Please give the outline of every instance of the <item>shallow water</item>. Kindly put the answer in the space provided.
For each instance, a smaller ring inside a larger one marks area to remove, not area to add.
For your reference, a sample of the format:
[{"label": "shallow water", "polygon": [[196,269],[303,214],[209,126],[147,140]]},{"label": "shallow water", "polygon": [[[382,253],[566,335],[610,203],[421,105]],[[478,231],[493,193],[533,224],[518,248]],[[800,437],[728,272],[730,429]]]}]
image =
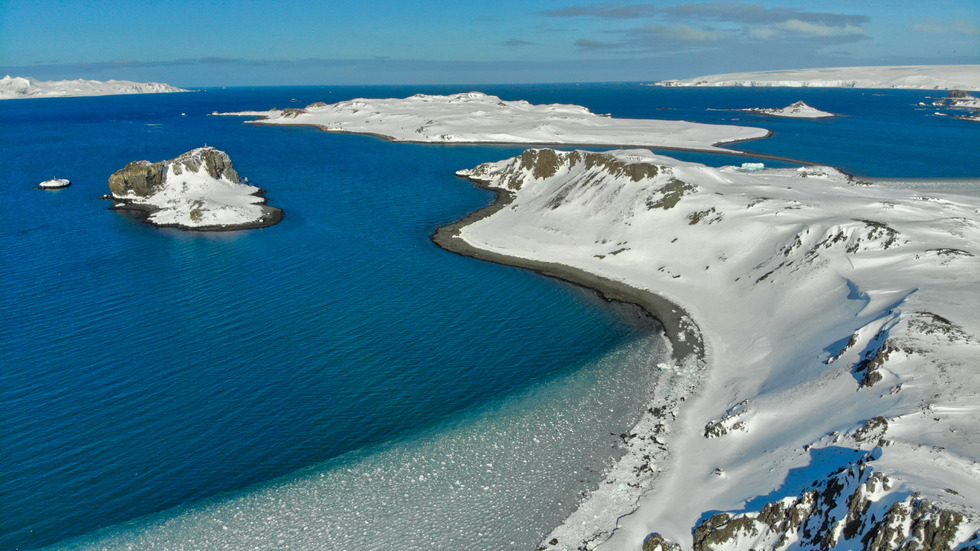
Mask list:
[{"label": "shallow water", "polygon": [[[586,292],[538,276],[445,253],[428,242],[433,229],[487,203],[491,196],[451,176],[455,170],[518,154],[523,148],[407,145],[304,128],[253,127],[206,113],[299,105],[368,95],[385,97],[466,91],[471,88],[319,88],[209,90],[193,94],[0,101],[0,187],[5,205],[0,223],[0,334],[5,362],[0,375],[0,508],[0,548],[33,548],[75,536],[98,542],[96,530],[175,507],[152,520],[110,529],[117,541],[167,549],[177,537],[211,538],[218,519],[242,538],[208,540],[303,548],[311,530],[337,547],[360,548],[393,541],[410,546],[527,547],[561,520],[614,454],[615,436],[636,418],[660,338]],[[585,104],[595,112],[765,126],[777,132],[770,140],[738,144],[745,149],[836,164],[858,175],[977,177],[980,159],[952,146],[977,139],[977,124],[925,115],[911,107],[929,93],[901,91],[870,97],[860,91],[667,89],[628,85],[484,87],[506,99]],[[196,234],[152,228],[102,202],[108,175],[134,159],[162,160],[207,143],[229,152],[238,172],[269,191],[270,202],[287,212],[282,224],[258,231]],[[848,116],[826,121],[782,120],[704,109],[785,105],[799,99]],[[52,176],[71,178],[74,186],[57,192],[31,189]],[[731,164],[731,156],[664,152],[708,164]],[[164,523],[161,529],[141,536],[143,523]],[[273,524],[279,537],[257,527]]]}]

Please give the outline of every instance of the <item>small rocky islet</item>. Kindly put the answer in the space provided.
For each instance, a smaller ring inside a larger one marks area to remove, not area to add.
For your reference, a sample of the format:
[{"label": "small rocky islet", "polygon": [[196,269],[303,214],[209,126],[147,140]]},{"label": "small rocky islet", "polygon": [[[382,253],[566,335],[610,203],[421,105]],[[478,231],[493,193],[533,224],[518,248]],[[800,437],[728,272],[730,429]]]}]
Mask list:
[{"label": "small rocky islet", "polygon": [[110,176],[108,182],[111,193],[103,197],[114,201],[113,208],[146,212],[146,222],[156,226],[202,231],[252,229],[270,226],[280,222],[284,214],[281,209],[267,205],[263,190],[250,184],[237,173],[228,154],[216,148],[204,146],[185,153],[173,159],[155,162],[144,160],[133,161]]}]

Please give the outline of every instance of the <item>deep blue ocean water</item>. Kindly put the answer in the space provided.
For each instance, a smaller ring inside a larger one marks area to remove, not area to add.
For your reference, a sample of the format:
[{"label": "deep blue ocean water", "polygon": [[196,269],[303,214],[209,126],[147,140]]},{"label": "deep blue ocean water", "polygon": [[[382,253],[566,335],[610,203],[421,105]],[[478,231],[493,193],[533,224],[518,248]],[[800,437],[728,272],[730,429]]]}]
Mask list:
[{"label": "deep blue ocean water", "polygon": [[[252,127],[233,117],[211,117],[206,114],[352,99],[478,90],[534,103],[576,103],[618,117],[663,118],[772,128],[772,138],[738,144],[738,149],[831,164],[858,176],[970,178],[980,177],[980,125],[941,117],[916,105],[942,92],[802,89],[669,89],[618,83],[609,85],[229,88],[182,94],[0,101],[0,520],[0,549],[32,549],[70,538],[80,546],[98,529],[125,533],[135,518],[188,518],[197,507],[303,480],[311,472],[341,481],[330,492],[338,511],[369,505],[360,474],[396,457],[418,462],[509,441],[511,450],[540,430],[568,433],[538,452],[543,458],[575,445],[566,463],[542,463],[536,483],[565,493],[522,497],[526,511],[546,511],[526,533],[489,524],[487,542],[524,537],[515,547],[531,548],[594,479],[561,473],[599,468],[609,459],[610,433],[627,428],[644,396],[632,396],[657,380],[638,373],[658,351],[658,338],[627,309],[611,308],[588,292],[526,272],[451,255],[428,242],[432,230],[490,202],[491,196],[452,176],[455,170],[519,154],[523,147],[392,144],[372,137],[327,134],[314,129]],[[237,170],[287,213],[281,225],[247,232],[192,233],[154,228],[125,213],[106,210],[107,177],[134,159],[165,160],[207,143],[229,153]],[[769,118],[725,109],[784,106],[800,99],[843,117],[814,121]],[[403,504],[382,514],[423,523],[409,498],[381,493],[370,500]],[[676,157],[718,165],[744,162],[746,158],[666,151]],[[56,192],[31,187],[52,177],[70,178],[75,185]],[[332,542],[343,549],[364,541],[352,536]],[[398,488],[400,482],[388,475],[382,487]],[[531,417],[554,420],[543,429]],[[473,510],[496,511],[484,501]]]}]

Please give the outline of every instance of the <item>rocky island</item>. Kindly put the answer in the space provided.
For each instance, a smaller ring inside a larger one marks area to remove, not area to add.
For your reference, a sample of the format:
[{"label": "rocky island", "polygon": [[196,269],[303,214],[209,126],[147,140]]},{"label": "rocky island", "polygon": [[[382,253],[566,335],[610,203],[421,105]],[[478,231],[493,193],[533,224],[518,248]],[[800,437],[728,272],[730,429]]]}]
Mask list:
[{"label": "rocky island", "polygon": [[784,108],[753,108],[739,109],[739,111],[750,112],[769,116],[791,118],[795,118],[816,119],[837,117],[837,114],[820,110],[810,106],[802,101],[798,101]]},{"label": "rocky island", "polygon": [[944,111],[936,111],[936,116],[950,116],[957,119],[963,120],[976,121],[980,122],[980,99],[963,90],[951,90],[946,98],[942,98],[933,102],[932,105]]},{"label": "rocky island", "polygon": [[227,153],[212,147],[201,147],[188,152],[174,159],[152,163],[145,160],[135,161],[110,176],[109,185],[111,193],[105,197],[116,202],[113,208],[145,211],[147,222],[156,226],[204,231],[250,229],[272,226],[282,220],[282,209],[265,205],[264,190],[242,182]]}]

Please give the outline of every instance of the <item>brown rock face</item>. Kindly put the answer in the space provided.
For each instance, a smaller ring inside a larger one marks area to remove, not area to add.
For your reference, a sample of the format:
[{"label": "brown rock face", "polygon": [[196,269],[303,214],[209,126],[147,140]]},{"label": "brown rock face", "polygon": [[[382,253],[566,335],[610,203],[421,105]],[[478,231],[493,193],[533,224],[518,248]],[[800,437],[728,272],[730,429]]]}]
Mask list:
[{"label": "brown rock face", "polygon": [[124,168],[111,175],[109,179],[109,187],[113,194],[123,196],[132,194],[141,197],[151,196],[161,188],[170,170],[179,175],[185,170],[196,172],[203,166],[211,177],[218,179],[223,178],[235,183],[241,182],[239,176],[233,167],[229,156],[224,152],[211,147],[205,147],[185,153],[174,159],[154,163],[144,160],[131,162]]},{"label": "brown rock face", "polygon": [[132,194],[144,197],[151,195],[162,186],[164,173],[163,163],[152,163],[148,161],[142,160],[129,163],[126,167],[111,175],[109,179],[109,187],[113,194],[120,195],[128,195]]}]

